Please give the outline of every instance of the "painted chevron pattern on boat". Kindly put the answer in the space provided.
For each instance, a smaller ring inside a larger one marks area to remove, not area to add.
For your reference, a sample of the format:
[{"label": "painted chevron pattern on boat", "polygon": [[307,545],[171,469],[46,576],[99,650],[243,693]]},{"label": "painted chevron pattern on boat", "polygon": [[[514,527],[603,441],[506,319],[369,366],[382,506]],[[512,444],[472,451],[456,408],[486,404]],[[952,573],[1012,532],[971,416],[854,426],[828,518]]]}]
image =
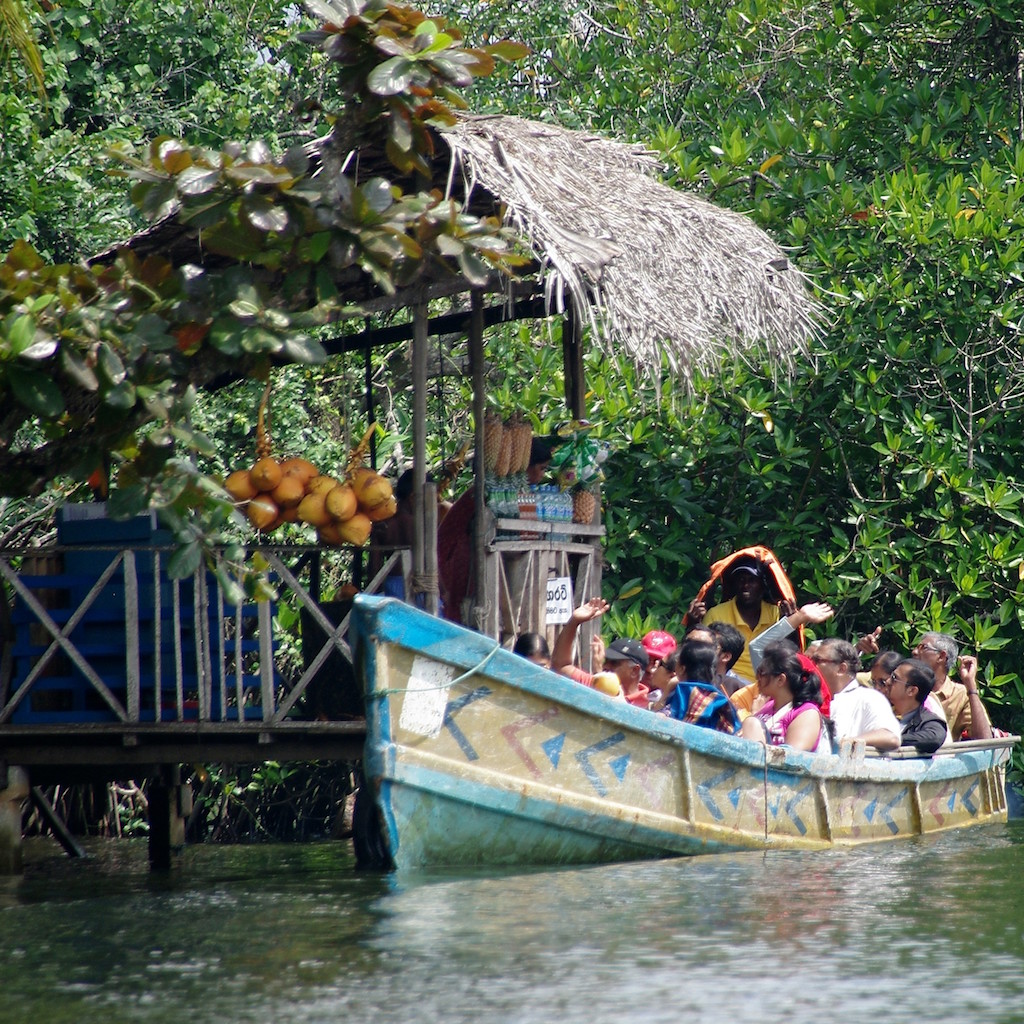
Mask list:
[{"label": "painted chevron pattern on boat", "polygon": [[608,790],[597,771],[592,762],[592,758],[603,751],[624,741],[625,733],[617,732],[577,752],[576,759],[588,780],[600,796],[607,796]]},{"label": "painted chevron pattern on boat", "polygon": [[[545,722],[559,714],[559,708],[552,706],[542,711],[516,719],[515,721],[502,727],[500,731],[509,746],[534,778],[541,779],[542,773],[523,745],[519,737],[520,733]],[[552,765],[557,768],[557,755]],[[564,741],[564,732],[561,737]]]},{"label": "painted chevron pattern on boat", "polygon": [[479,755],[454,720],[456,714],[472,703],[491,695],[492,691],[488,686],[481,686],[462,696],[449,702],[445,710],[443,725],[447,728],[469,762],[479,760]]}]

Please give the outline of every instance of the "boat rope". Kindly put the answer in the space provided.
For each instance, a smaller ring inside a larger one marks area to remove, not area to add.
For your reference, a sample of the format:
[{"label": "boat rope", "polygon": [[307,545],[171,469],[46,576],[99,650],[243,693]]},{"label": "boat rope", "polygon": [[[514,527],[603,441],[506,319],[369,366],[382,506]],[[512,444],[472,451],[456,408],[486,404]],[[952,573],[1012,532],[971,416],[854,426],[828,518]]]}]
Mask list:
[{"label": "boat rope", "polygon": [[764,750],[763,787],[763,804],[764,826],[765,850],[767,853],[768,831],[768,754],[769,749],[766,743]]},{"label": "boat rope", "polygon": [[495,653],[503,648],[500,642],[497,642],[479,662],[453,680],[434,685],[426,685],[411,687],[388,688],[376,690],[369,694],[370,697],[380,697],[408,693],[421,693],[448,689],[457,685],[469,677],[479,673],[487,664]]}]

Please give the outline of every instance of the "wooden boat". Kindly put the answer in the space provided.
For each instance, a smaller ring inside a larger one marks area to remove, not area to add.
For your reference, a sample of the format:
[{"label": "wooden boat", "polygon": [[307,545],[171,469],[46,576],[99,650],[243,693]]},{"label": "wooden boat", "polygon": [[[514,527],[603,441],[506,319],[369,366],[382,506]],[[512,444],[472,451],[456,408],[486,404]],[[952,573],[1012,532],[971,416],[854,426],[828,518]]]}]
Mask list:
[{"label": "wooden boat", "polygon": [[929,758],[868,757],[854,747],[839,755],[817,755],[770,747],[669,719],[604,696],[503,650],[492,640],[388,598],[359,597],[353,612],[356,660],[367,698],[366,784],[357,826],[357,848],[362,860],[400,869],[447,865],[571,864],[755,849],[824,849],[1006,820],[1004,768],[1017,737],[955,745],[954,752]]}]

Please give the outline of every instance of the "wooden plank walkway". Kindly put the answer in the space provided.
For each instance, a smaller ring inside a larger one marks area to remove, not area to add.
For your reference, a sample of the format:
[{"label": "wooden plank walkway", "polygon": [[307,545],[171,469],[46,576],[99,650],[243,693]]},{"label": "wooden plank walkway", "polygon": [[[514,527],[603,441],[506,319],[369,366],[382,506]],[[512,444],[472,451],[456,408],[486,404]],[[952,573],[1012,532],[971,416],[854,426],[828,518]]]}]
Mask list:
[{"label": "wooden plank walkway", "polygon": [[0,761],[26,769],[34,786],[147,777],[162,765],[205,763],[253,763],[265,761],[325,761],[356,762],[362,759],[365,730],[364,721],[340,722],[292,721],[269,725],[257,722],[229,723],[89,723],[55,726],[9,725],[0,726]]}]

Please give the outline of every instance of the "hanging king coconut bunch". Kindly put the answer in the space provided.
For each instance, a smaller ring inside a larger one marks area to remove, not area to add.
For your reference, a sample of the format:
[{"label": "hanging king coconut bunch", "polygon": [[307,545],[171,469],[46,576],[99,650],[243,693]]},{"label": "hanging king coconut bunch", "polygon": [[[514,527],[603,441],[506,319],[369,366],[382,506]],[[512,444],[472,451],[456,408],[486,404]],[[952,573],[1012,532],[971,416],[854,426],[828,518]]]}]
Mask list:
[{"label": "hanging king coconut bunch", "polygon": [[310,461],[297,457],[277,461],[272,454],[272,444],[267,424],[270,387],[269,381],[259,407],[257,426],[257,460],[251,468],[236,470],[226,478],[224,485],[258,531],[269,532],[288,522],[302,522],[315,528],[322,544],[362,546],[368,540],[373,521],[391,517],[397,509],[388,481],[363,465],[376,424],[370,427],[351,455],[345,471],[340,477],[324,474]]}]

